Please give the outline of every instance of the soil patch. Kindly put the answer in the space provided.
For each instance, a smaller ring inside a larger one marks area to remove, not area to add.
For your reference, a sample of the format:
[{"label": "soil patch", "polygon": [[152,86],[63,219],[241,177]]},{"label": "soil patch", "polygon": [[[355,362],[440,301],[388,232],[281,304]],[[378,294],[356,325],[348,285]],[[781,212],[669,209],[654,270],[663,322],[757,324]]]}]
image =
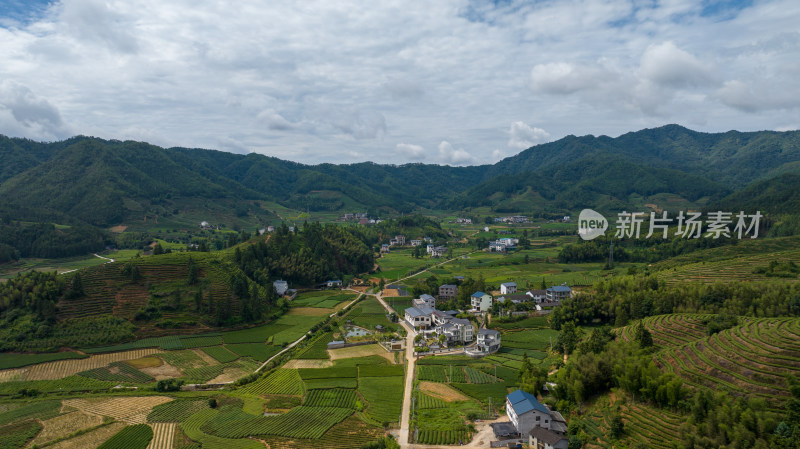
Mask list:
[{"label": "soil patch", "polygon": [[120,233],[124,232],[127,228],[127,226],[125,225],[119,225],[110,228],[110,231],[116,233]]},{"label": "soil patch", "polygon": [[180,377],[184,375],[182,371],[174,366],[162,361],[159,358],[158,360],[162,362],[161,365],[153,367],[137,368],[141,371],[149,375],[157,380],[171,379]]},{"label": "soil patch", "polygon": [[341,348],[329,350],[327,351],[331,358],[331,360],[335,360],[347,358],[353,358],[371,356],[375,355],[383,357],[391,363],[395,363],[394,354],[387,351],[377,344],[371,344],[369,345],[356,346],[345,348]]},{"label": "soil patch", "polygon": [[74,412],[43,421],[42,420],[43,429],[32,442],[33,445],[38,445],[64,437],[76,431],[96,426],[102,424],[103,420],[101,416],[89,414],[79,411]]},{"label": "soil patch", "polygon": [[234,382],[238,379],[248,374],[248,373],[238,368],[225,368],[222,374],[206,382],[210,384],[223,383]]},{"label": "soil patch", "polygon": [[147,414],[156,406],[173,400],[173,398],[162,396],[150,396],[146,397],[129,397],[107,398],[79,399],[71,399],[63,401],[64,405],[73,407],[86,413],[102,416],[109,416],[117,420],[130,424],[140,424],[145,423]]},{"label": "soil patch", "polygon": [[58,443],[49,447],[53,449],[82,449],[99,447],[103,443],[121,430],[125,425],[124,423],[116,422],[93,431]]},{"label": "soil patch", "polygon": [[433,397],[443,400],[447,402],[464,401],[470,400],[470,398],[445,384],[435,382],[423,381],[419,383],[419,390]]},{"label": "soil patch", "polygon": [[150,368],[154,368],[162,366],[165,362],[158,357],[151,356],[141,358],[127,361],[125,363],[137,369]]},{"label": "soil patch", "polygon": [[205,352],[200,349],[192,349],[193,354],[194,353],[209,365],[212,366],[220,364],[217,360],[210,356]]},{"label": "soil patch", "polygon": [[286,363],[283,368],[289,369],[310,368],[325,368],[333,366],[333,361],[329,360],[305,359],[293,359]]}]

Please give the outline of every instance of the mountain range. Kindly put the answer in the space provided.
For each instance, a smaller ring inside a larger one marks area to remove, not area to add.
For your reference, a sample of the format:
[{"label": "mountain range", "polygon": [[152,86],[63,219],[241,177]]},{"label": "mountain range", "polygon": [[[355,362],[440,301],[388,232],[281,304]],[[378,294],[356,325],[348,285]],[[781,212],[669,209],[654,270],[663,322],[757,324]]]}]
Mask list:
[{"label": "mountain range", "polygon": [[79,221],[102,227],[117,225],[135,216],[178,211],[192,201],[212,201],[246,211],[252,201],[264,201],[301,211],[344,211],[367,210],[374,214],[407,213],[418,209],[471,210],[477,208],[495,212],[560,213],[587,207],[599,209],[633,208],[648,204],[663,208],[746,204],[757,207],[763,202],[786,204],[800,212],[798,180],[800,173],[800,131],[700,133],[674,124],[632,132],[617,137],[571,136],[532,147],[492,165],[460,167],[421,164],[387,165],[372,163],[307,165],[253,153],[245,155],[203,149],[163,148],[141,142],[110,140],[81,136],[50,143],[0,136],[0,196],[4,199],[0,214],[23,220]]}]

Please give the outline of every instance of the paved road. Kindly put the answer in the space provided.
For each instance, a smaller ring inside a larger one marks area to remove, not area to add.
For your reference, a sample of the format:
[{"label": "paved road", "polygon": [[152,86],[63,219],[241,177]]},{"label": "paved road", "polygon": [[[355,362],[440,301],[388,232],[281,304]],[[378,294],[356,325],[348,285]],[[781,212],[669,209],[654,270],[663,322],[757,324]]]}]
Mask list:
[{"label": "paved road", "polygon": [[[400,317],[399,323],[405,329],[407,334],[406,341],[406,353],[407,365],[405,381],[404,396],[400,426],[399,433],[399,443],[402,449],[409,447],[410,414],[411,398],[412,393],[416,359],[414,355],[414,338],[416,334],[412,328]],[[387,311],[392,311],[391,307],[383,300],[380,291],[374,296]]]},{"label": "paved road", "polygon": [[[398,442],[402,449],[413,448],[423,448],[427,446],[409,444],[410,420],[411,397],[413,389],[413,383],[415,374],[416,358],[414,352],[414,339],[416,333],[403,319],[402,315],[398,313],[399,323],[407,331],[406,344],[406,353],[407,365],[405,383],[404,396]],[[457,257],[443,261],[426,269],[392,282],[400,282],[419,275],[427,271],[432,268],[451,262],[463,256]],[[383,299],[380,292],[374,295],[385,309],[390,312],[395,312]],[[481,250],[477,250],[467,254],[472,254]],[[438,446],[429,446],[430,449]]]},{"label": "paved road", "polygon": [[[278,353],[271,357],[259,366],[255,371],[256,372],[260,371],[270,362],[274,359],[295,346],[301,342],[301,341],[307,337],[308,333],[307,333],[294,342],[289,345]],[[358,297],[349,303],[345,308],[348,307],[359,300],[364,294],[362,292]],[[332,317],[338,312],[335,312],[329,315]]]}]

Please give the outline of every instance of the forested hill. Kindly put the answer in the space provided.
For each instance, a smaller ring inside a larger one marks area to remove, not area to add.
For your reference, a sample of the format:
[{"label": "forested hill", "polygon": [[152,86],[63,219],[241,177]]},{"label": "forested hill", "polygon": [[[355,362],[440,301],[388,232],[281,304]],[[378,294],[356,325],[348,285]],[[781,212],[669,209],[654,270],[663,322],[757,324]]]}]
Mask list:
[{"label": "forested hill", "polygon": [[571,136],[529,149],[493,165],[462,167],[415,164],[396,166],[371,163],[307,165],[256,154],[242,155],[210,150],[178,148],[166,149],[144,143],[77,137],[49,144],[0,136],[0,195],[5,200],[1,213],[12,219],[27,220],[16,212],[61,222],[70,218],[100,226],[118,225],[133,216],[170,213],[180,210],[191,199],[220,201],[234,209],[247,200],[273,201],[293,209],[314,211],[367,210],[382,215],[429,208],[457,210],[486,205],[498,211],[567,211],[585,207],[623,207],[663,201],[696,205],[714,204],[750,185],[784,174],[800,174],[800,132],[700,133],[675,125],[628,133],[618,137]]}]

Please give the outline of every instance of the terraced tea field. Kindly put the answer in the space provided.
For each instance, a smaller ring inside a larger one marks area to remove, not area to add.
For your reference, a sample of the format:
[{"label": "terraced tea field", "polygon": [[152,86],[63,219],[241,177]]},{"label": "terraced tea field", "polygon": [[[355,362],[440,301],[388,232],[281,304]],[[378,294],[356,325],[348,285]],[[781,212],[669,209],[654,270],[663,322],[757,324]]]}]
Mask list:
[{"label": "terraced tea field", "polygon": [[[706,260],[673,267],[656,272],[656,276],[669,284],[676,284],[684,282],[700,282],[705,283],[743,281],[769,281],[774,279],[763,274],[754,272],[756,268],[768,266],[773,260],[782,263],[792,261],[796,262],[800,261],[800,248],[787,249],[783,248],[778,250],[714,261]],[[800,281],[799,275],[792,278],[781,278],[781,282],[796,282]],[[707,251],[723,254],[721,251],[729,248],[715,248]]]},{"label": "terraced tea field", "polygon": [[625,426],[625,433],[621,442],[629,446],[637,442],[646,445],[645,447],[657,449],[672,449],[681,436],[680,425],[686,422],[687,418],[662,409],[655,409],[645,405],[620,401],[612,402],[611,396],[607,395],[599,398],[589,406],[585,415],[581,417],[573,416],[574,424],[580,426],[592,440],[583,447],[590,449],[599,448],[610,449],[614,447],[611,440],[608,436],[613,414],[618,409]]},{"label": "terraced tea field", "polygon": [[745,394],[765,399],[773,408],[779,408],[790,394],[785,376],[796,373],[800,367],[800,318],[766,318],[762,319],[750,319],[743,325],[722,331],[714,335],[663,350],[655,355],[656,362],[662,370],[680,375],[688,385],[709,387],[714,390],[725,390],[735,394]]},{"label": "terraced tea field", "polygon": [[[668,314],[648,317],[642,319],[642,323],[651,334],[655,345],[663,348],[678,347],[693,342],[706,336],[706,325],[701,321],[708,318],[712,315],[696,314]],[[624,340],[629,341],[633,339],[633,334],[635,325],[630,325],[619,329],[615,332]]]}]

